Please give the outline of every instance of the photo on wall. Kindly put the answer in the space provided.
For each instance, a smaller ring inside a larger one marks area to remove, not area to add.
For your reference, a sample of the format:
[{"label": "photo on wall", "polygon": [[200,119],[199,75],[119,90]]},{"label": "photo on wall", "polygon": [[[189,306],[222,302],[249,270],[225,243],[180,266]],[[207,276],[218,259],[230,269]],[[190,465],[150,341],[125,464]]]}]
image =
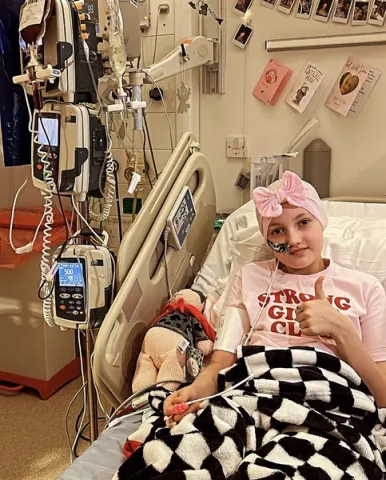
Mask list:
[{"label": "photo on wall", "polygon": [[306,19],[310,19],[312,13],[313,5],[313,0],[298,0],[298,3],[296,9],[296,17],[299,18]]},{"label": "photo on wall", "polygon": [[267,8],[273,9],[276,6],[277,0],[261,0],[261,5]]},{"label": "photo on wall", "polygon": [[342,23],[347,24],[349,20],[354,0],[338,0],[333,15],[332,21],[338,23]]},{"label": "photo on wall", "polygon": [[333,8],[333,0],[319,0],[319,1],[316,8],[314,16],[314,19],[323,22],[328,22],[331,12]]},{"label": "photo on wall", "polygon": [[366,25],[367,23],[369,12],[369,2],[367,1],[359,0],[355,0],[353,10],[352,25]]},{"label": "photo on wall", "polygon": [[233,8],[233,12],[237,14],[237,15],[244,16],[247,11],[251,6],[253,2],[253,0],[236,0],[236,1]]},{"label": "photo on wall", "polygon": [[279,0],[279,4],[278,5],[277,10],[287,14],[290,14],[295,4],[296,0]]},{"label": "photo on wall", "polygon": [[386,14],[386,1],[384,0],[375,0],[373,4],[370,12],[370,16],[367,23],[379,26],[383,26]]},{"label": "photo on wall", "polygon": [[253,29],[252,26],[242,23],[238,28],[233,38],[232,43],[238,47],[242,49],[245,49],[253,33]]}]

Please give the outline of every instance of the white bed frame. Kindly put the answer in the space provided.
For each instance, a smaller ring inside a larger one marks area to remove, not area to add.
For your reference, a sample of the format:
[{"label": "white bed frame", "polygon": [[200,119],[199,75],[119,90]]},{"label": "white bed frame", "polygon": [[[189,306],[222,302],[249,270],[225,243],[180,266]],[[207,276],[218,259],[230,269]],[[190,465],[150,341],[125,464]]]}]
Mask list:
[{"label": "white bed frame", "polygon": [[154,318],[160,313],[161,306],[165,304],[168,298],[163,251],[163,235],[166,225],[166,221],[183,187],[190,186],[197,211],[197,216],[182,250],[167,249],[167,264],[172,292],[177,291],[191,284],[202,263],[209,243],[212,237],[216,211],[215,191],[209,163],[205,156],[199,151],[199,146],[193,134],[185,134],[182,138],[135,222],[124,238],[119,251],[117,267],[119,292],[102,325],[96,341],[94,357],[94,377],[97,387],[110,404],[115,407],[122,403],[131,393],[131,385],[137,359],[145,332]]}]

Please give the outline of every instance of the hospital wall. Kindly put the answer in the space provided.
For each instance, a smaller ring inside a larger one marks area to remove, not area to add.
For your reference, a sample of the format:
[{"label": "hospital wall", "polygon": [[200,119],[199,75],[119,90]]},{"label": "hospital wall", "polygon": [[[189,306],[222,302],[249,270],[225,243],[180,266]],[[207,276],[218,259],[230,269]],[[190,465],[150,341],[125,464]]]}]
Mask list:
[{"label": "hospital wall", "polygon": [[[202,149],[209,159],[213,168],[217,197],[218,210],[232,210],[243,204],[243,192],[235,187],[235,181],[244,164],[242,160],[225,158],[226,136],[247,136],[247,156],[268,155],[281,152],[310,116],[316,116],[321,123],[299,147],[301,151],[313,138],[321,138],[332,148],[331,183],[331,195],[357,195],[384,196],[386,192],[386,141],[383,133],[386,116],[386,59],[383,46],[319,50],[296,52],[267,53],[264,48],[264,41],[270,39],[333,35],[384,31],[384,27],[342,25],[330,22],[326,24],[313,20],[296,19],[293,11],[291,16],[262,7],[259,0],[255,0],[251,10],[251,19],[254,33],[246,50],[242,50],[232,44],[232,39],[242,18],[232,13],[233,0],[226,0],[227,12],[225,23],[227,48],[226,69],[226,95],[200,95],[200,138]],[[348,55],[354,55],[384,72],[358,118],[343,117],[324,106],[324,102]],[[307,60],[311,60],[327,70],[329,78],[326,84],[326,90],[315,108],[302,114],[296,112],[283,101],[301,67]],[[271,57],[291,68],[295,72],[275,107],[267,106],[252,96],[252,92],[265,66]],[[298,173],[302,173],[302,160],[301,156],[290,165]]]}]

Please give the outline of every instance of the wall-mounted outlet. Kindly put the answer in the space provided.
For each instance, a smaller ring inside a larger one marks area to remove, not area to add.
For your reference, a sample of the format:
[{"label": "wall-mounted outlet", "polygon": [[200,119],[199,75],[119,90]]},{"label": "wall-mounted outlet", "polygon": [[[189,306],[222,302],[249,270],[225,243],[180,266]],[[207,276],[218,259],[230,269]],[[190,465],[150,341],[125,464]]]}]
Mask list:
[{"label": "wall-mounted outlet", "polygon": [[226,157],[229,158],[245,158],[246,154],[245,149],[245,138],[243,137],[227,137],[226,142]]}]

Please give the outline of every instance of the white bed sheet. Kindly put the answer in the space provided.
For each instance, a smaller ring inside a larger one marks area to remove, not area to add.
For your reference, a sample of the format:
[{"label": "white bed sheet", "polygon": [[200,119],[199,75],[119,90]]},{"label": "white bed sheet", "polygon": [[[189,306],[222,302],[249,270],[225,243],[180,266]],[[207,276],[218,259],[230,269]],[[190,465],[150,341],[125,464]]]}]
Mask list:
[{"label": "white bed sheet", "polygon": [[[333,201],[324,201],[329,221],[329,225],[325,231],[325,242],[323,255],[346,267],[372,274],[381,281],[386,290],[386,204],[357,203]],[[232,273],[236,271],[247,263],[272,258],[273,254],[264,243],[262,236],[259,231],[253,201],[250,201],[234,212],[227,218],[205,262],[197,276],[192,287],[219,299]]]}]

